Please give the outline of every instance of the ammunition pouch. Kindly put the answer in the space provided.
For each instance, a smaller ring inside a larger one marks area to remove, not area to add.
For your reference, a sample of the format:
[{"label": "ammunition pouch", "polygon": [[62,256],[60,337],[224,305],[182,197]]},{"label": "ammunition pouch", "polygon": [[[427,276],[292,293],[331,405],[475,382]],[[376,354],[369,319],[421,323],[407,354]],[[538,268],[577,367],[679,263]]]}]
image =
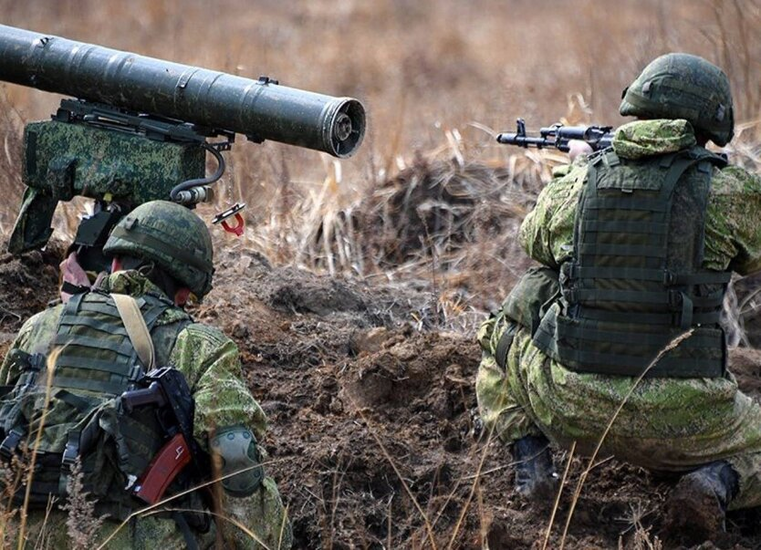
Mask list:
[{"label": "ammunition pouch", "polygon": [[542,266],[536,266],[528,269],[506,298],[494,321],[494,330],[502,330],[501,334],[494,349],[494,356],[497,363],[502,369],[506,368],[507,356],[514,337],[520,327],[530,330],[533,337],[546,311],[560,297],[560,288],[557,270]]},{"label": "ammunition pouch", "polygon": [[551,304],[555,302],[560,295],[560,289],[558,272],[548,267],[539,266],[529,268],[510,293],[503,304],[502,309],[505,315],[525,328],[529,329],[533,335],[539,325],[544,314]]}]

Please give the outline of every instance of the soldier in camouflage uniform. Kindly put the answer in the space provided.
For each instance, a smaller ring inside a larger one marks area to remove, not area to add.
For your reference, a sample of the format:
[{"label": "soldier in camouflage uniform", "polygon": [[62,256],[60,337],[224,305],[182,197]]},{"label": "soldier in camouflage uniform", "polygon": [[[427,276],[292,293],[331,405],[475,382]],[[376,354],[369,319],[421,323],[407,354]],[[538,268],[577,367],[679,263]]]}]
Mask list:
[{"label": "soldier in camouflage uniform", "polygon": [[[109,543],[108,548],[153,548],[212,547],[219,536],[225,536],[224,547],[257,548],[290,548],[292,532],[275,482],[256,464],[263,459],[255,443],[265,435],[266,417],[243,381],[238,350],[235,344],[219,330],[193,321],[181,308],[191,291],[200,298],[210,291],[213,271],[211,238],[206,227],[193,213],[178,204],[156,201],[139,206],[117,225],[103,250],[114,257],[113,273],[95,285],[94,291],[75,295],[65,303],[36,314],[24,324],[0,370],[0,380],[11,385],[25,375],[19,356],[41,353],[56,364],[49,395],[49,412],[38,450],[38,463],[71,445],[71,433],[85,433],[84,422],[66,424],[66,407],[73,404],[84,411],[88,401],[102,404],[98,427],[112,437],[82,456],[83,482],[96,502],[95,515],[109,515],[92,542],[99,543],[112,534],[129,513],[145,506],[123,489],[130,480],[127,474],[137,461],[136,475],[143,469],[151,456],[122,456],[121,451],[148,447],[152,455],[163,443],[148,432],[149,417],[130,423],[114,413],[113,400],[96,401],[105,387],[112,391],[107,397],[118,399],[120,388],[108,386],[117,382],[112,366],[135,356],[115,306],[113,295],[134,296],[153,340],[157,366],[172,365],[185,376],[195,401],[194,434],[201,447],[213,453],[216,477],[228,475],[217,494],[222,506],[215,510],[218,518],[204,533],[197,529],[205,514],[195,514],[195,523],[178,514],[148,515],[131,520]],[[54,509],[48,518],[38,506],[30,512],[26,534],[30,544],[43,539],[51,549],[68,547],[66,512]],[[205,507],[196,495],[169,503],[170,508]],[[33,434],[40,401],[38,397],[31,411],[21,408],[28,421],[27,431]],[[43,503],[47,496],[43,487],[46,471],[43,467],[32,486],[32,502],[39,487]],[[20,526],[16,520],[4,530],[6,538]],[[59,463],[52,471],[53,489],[57,482]],[[9,451],[6,437],[0,452]],[[55,425],[62,418],[63,435]]]},{"label": "soldier in camouflage uniform", "polygon": [[[545,497],[556,484],[547,442],[567,448],[574,440],[581,451],[592,452],[620,405],[624,404],[603,442],[602,452],[656,471],[685,473],[670,497],[669,520],[674,528],[691,527],[696,535],[710,536],[723,525],[725,510],[761,506],[761,406],[739,391],[734,377],[726,369],[726,347],[718,319],[730,272],[746,275],[761,270],[761,180],[704,149],[708,139],[723,147],[734,135],[729,81],[719,68],[700,58],[684,54],[670,54],[654,60],[626,91],[620,111],[640,119],[617,128],[611,149],[577,158],[540,192],[536,206],[523,222],[518,239],[528,254],[542,266],[530,269],[516,286],[499,311],[481,326],[478,337],[484,353],[475,385],[484,424],[512,448],[516,459],[516,491],[530,498]],[[655,363],[660,351],[680,336],[682,340]]]}]

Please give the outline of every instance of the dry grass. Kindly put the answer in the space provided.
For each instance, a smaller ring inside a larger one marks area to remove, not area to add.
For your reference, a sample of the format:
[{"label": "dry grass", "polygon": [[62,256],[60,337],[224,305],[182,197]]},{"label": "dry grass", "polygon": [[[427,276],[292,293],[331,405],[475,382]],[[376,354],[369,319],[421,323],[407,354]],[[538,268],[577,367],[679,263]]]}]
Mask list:
[{"label": "dry grass", "polygon": [[106,518],[97,516],[95,512],[95,501],[84,489],[84,478],[79,457],[77,457],[71,471],[67,484],[67,503],[60,508],[67,513],[66,527],[73,550],[84,550],[90,547],[97,538],[97,534]]},{"label": "dry grass", "polygon": [[[731,76],[736,92],[740,122],[761,118],[758,87],[761,44],[756,32],[759,20],[759,0],[723,2],[703,0],[653,0],[616,2],[616,10],[602,9],[596,0],[567,3],[555,1],[449,0],[307,1],[231,0],[209,3],[192,0],[142,0],[124,3],[89,0],[27,1],[0,0],[4,23],[253,77],[269,73],[290,85],[337,95],[352,95],[364,100],[370,115],[367,142],[355,159],[341,162],[342,175],[326,196],[331,207],[345,208],[413,162],[416,151],[426,156],[442,146],[458,150],[468,161],[509,164],[512,153],[498,147],[481,128],[510,129],[516,116],[525,116],[532,128],[556,120],[567,113],[569,99],[583,96],[582,107],[574,110],[574,121],[620,123],[617,111],[619,92],[649,59],[668,50],[691,51],[723,64]],[[242,198],[250,204],[249,218],[263,226],[259,244],[285,263],[299,257],[298,234],[268,226],[275,220],[284,225],[304,222],[301,199],[318,196],[327,172],[317,153],[269,143],[261,146],[239,143],[231,156],[231,171],[222,184],[224,200]],[[4,87],[10,105],[25,120],[45,118],[55,109],[58,97],[11,85]],[[5,136],[19,129],[0,118],[0,132]],[[3,177],[18,178],[18,172],[3,170]]]},{"label": "dry grass", "polygon": [[39,416],[36,420],[36,431],[34,434],[34,441],[29,448],[30,457],[28,469],[24,481],[25,488],[23,504],[20,509],[20,523],[17,538],[17,546],[18,550],[23,550],[26,544],[25,531],[26,530],[32,486],[35,472],[35,467],[48,413],[51,397],[51,391],[55,364],[58,353],[51,353],[46,363],[44,385],[39,384],[45,388],[43,405]]},{"label": "dry grass", "polygon": [[12,103],[6,98],[5,89],[0,86],[0,144],[3,148],[0,152],[0,186],[6,198],[9,207],[12,203],[14,206],[0,209],[0,232],[6,236],[11,230],[23,191],[23,185],[21,177],[22,153],[23,148],[21,135],[23,123],[22,116]]}]

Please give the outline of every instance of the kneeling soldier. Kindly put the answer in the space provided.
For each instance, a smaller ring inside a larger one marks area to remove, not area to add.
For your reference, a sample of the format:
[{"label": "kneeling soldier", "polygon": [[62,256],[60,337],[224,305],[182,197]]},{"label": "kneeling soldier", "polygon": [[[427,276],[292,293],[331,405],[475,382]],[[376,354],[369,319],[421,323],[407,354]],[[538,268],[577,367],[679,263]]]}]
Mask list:
[{"label": "kneeling soldier", "polygon": [[670,523],[690,528],[695,535],[710,537],[723,525],[725,510],[761,506],[761,406],[738,390],[736,379],[726,370],[727,348],[719,321],[725,292],[733,270],[743,276],[761,270],[761,180],[705,148],[709,140],[722,147],[732,139],[734,123],[729,81],[721,69],[694,55],[668,54],[653,61],[625,92],[619,112],[639,118],[617,129],[610,148],[576,159],[565,174],[549,183],[521,227],[519,241],[530,256],[542,265],[529,271],[509,295],[500,312],[483,325],[479,335],[484,354],[475,386],[484,423],[513,448],[516,460],[516,490],[529,498],[542,498],[555,489],[556,479],[548,447],[550,442],[591,452],[604,435],[602,452],[653,470],[684,473],[671,498]]},{"label": "kneeling soldier", "polygon": [[[257,440],[264,436],[266,417],[243,381],[238,349],[231,340],[215,328],[194,322],[182,307],[192,292],[200,299],[210,291],[213,273],[211,237],[204,223],[186,207],[159,200],[138,206],[115,227],[103,250],[113,257],[112,272],[87,292],[74,294],[64,303],[37,314],[24,324],[0,370],[0,380],[11,386],[0,403],[0,465],[9,470],[34,454],[35,466],[28,498],[27,540],[47,540],[52,548],[67,547],[66,512],[56,507],[65,503],[72,485],[72,466],[93,503],[95,517],[108,517],[94,534],[93,543],[102,543],[128,516],[152,503],[176,496],[147,515],[137,515],[109,541],[109,548],[142,548],[209,547],[220,541],[225,547],[286,548],[291,544],[290,526],[274,480],[264,475]],[[24,475],[16,491],[15,505],[21,507],[25,498]],[[219,477],[221,487],[187,490]],[[18,515],[5,529],[6,537],[19,528]],[[51,500],[57,501],[47,516],[45,510]]]}]

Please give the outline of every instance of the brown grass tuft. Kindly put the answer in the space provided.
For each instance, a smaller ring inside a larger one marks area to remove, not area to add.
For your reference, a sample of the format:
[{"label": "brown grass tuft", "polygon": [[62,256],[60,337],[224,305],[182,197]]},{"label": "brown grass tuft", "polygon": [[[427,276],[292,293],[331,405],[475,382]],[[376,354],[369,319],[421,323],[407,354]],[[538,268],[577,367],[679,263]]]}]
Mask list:
[{"label": "brown grass tuft", "polygon": [[66,523],[68,535],[73,549],[80,550],[91,548],[95,541],[98,533],[107,516],[97,516],[95,512],[95,500],[89,499],[89,494],[84,489],[84,476],[79,458],[77,457],[69,475],[67,483],[67,500],[61,509],[68,513]]}]

